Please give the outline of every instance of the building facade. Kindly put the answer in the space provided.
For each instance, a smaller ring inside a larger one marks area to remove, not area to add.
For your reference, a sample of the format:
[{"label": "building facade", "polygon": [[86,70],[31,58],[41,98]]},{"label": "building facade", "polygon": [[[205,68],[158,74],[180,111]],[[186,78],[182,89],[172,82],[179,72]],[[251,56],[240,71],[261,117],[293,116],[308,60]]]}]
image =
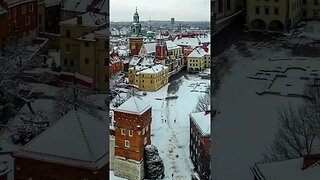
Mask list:
[{"label": "building facade", "polygon": [[210,52],[208,48],[204,47],[196,47],[187,57],[187,71],[190,72],[199,72],[205,69],[206,68],[210,68],[211,66],[211,61]]},{"label": "building facade", "polygon": [[104,92],[108,90],[108,76],[107,69],[109,65],[109,62],[107,58],[108,54],[108,33],[106,27],[106,21],[105,16],[101,14],[88,12],[89,13],[84,14],[68,20],[60,22],[60,60],[61,68],[63,72],[75,73],[76,72],[91,79],[91,89]]},{"label": "building facade", "polygon": [[191,160],[195,166],[194,169],[198,174],[199,175],[201,180],[211,180],[211,147],[211,137],[210,133],[211,129],[211,120],[210,113],[208,112],[197,112],[199,113],[194,113],[190,114],[190,142],[189,146],[190,152],[190,156]]},{"label": "building facade", "polygon": [[18,40],[22,38],[32,38],[36,37],[37,33],[37,1],[35,0],[21,1],[23,0],[17,1],[10,1],[0,0],[0,13],[1,25],[0,30],[1,28],[0,37],[0,44],[4,44],[11,40]]},{"label": "building facade", "polygon": [[169,75],[169,70],[167,66],[161,65],[156,65],[154,66],[148,67],[144,67],[138,66],[129,68],[129,74],[128,72],[129,81],[130,83],[135,85],[139,87],[140,90],[147,91],[157,91],[168,83]]},{"label": "building facade", "polygon": [[151,106],[147,104],[140,99],[133,96],[128,100],[114,110],[115,126],[115,154],[114,165],[115,175],[129,179],[133,179],[140,180],[144,178],[144,150],[145,146],[151,144],[151,132],[152,110]]}]

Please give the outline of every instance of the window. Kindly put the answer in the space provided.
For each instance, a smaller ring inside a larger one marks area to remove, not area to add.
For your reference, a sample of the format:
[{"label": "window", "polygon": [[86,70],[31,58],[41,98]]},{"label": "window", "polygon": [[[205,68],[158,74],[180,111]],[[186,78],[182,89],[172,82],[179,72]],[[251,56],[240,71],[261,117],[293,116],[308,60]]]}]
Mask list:
[{"label": "window", "polygon": [[14,8],[13,11],[13,17],[16,17],[16,8]]},{"label": "window", "polygon": [[125,141],[125,147],[130,147],[130,141],[126,140]]},{"label": "window", "polygon": [[108,59],[106,57],[104,60],[104,65],[107,66],[108,66]]},{"label": "window", "polygon": [[148,132],[148,126],[146,126],[146,132]]},{"label": "window", "polygon": [[85,44],[85,47],[89,47],[89,43],[87,41]]},{"label": "window", "polygon": [[269,15],[269,8],[267,6],[265,9],[265,15]]},{"label": "window", "polygon": [[279,15],[279,10],[280,9],[276,8],[274,10],[274,15]]},{"label": "window", "polygon": [[89,59],[87,58],[85,58],[85,64],[89,64]]},{"label": "window", "polygon": [[306,5],[306,0],[303,0],[303,5]]},{"label": "window", "polygon": [[33,12],[33,4],[30,4],[29,7],[29,12]]},{"label": "window", "polygon": [[68,60],[66,59],[64,59],[64,65],[68,65]]},{"label": "window", "polygon": [[318,0],[314,0],[314,5],[318,5]]},{"label": "window", "polygon": [[144,145],[148,144],[147,143],[147,137],[145,137],[144,140]]},{"label": "window", "polygon": [[260,14],[260,8],[258,7],[256,7],[255,12],[256,14]]},{"label": "window", "polygon": [[70,63],[70,65],[73,66],[74,64],[74,62],[71,58]]},{"label": "window", "polygon": [[25,19],[25,24],[28,25],[30,24],[30,17],[28,15]]},{"label": "window", "polygon": [[125,135],[125,129],[123,128],[121,128],[121,135]]},{"label": "window", "polygon": [[70,37],[70,30],[67,30],[66,32],[66,36],[69,37]]},{"label": "window", "polygon": [[26,5],[23,5],[22,8],[22,14],[25,14],[26,12]]},{"label": "window", "polygon": [[103,81],[108,82],[108,78],[109,79],[107,75],[105,76],[105,80]]},{"label": "window", "polygon": [[145,128],[143,128],[142,135],[146,134],[145,133]]},{"label": "window", "polygon": [[131,130],[129,130],[129,136],[133,137],[131,136],[133,136],[133,131]]},{"label": "window", "polygon": [[66,44],[66,50],[67,52],[71,52],[71,49],[70,44]]}]

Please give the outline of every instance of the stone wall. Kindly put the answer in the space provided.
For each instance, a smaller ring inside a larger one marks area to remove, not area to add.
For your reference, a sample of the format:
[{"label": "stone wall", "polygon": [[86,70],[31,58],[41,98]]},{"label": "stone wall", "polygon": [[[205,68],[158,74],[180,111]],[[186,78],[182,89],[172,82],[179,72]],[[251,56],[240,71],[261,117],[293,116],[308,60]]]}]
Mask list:
[{"label": "stone wall", "polygon": [[144,163],[143,159],[141,162],[136,162],[128,160],[123,159],[123,158],[115,156],[114,162],[115,176],[117,176],[125,178],[129,180],[141,180],[143,179],[145,174],[144,171]]}]

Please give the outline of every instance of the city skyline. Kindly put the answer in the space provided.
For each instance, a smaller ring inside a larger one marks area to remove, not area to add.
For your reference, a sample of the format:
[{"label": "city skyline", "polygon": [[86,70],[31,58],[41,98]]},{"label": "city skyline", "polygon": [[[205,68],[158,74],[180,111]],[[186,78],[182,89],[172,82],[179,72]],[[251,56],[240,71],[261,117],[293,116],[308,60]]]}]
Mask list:
[{"label": "city skyline", "polygon": [[176,0],[161,2],[154,0],[124,0],[120,1],[112,0],[110,2],[110,21],[115,22],[131,22],[134,12],[137,7],[139,15],[141,21],[156,20],[164,21],[162,20],[170,21],[171,18],[175,18],[176,21],[210,21],[210,0],[186,0],[184,1],[180,0]]}]

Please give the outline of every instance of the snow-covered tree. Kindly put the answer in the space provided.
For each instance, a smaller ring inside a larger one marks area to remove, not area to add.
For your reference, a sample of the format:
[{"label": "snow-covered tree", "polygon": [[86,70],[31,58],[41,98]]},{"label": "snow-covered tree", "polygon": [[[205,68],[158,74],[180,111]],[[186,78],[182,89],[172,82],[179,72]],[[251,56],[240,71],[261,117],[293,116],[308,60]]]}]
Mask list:
[{"label": "snow-covered tree", "polygon": [[147,145],[145,148],[145,169],[146,179],[163,179],[164,177],[164,165],[162,160],[158,152],[158,150],[156,146],[152,145]]},{"label": "snow-covered tree", "polygon": [[96,116],[95,109],[96,111],[96,107],[93,103],[94,101],[93,99],[90,95],[89,91],[82,88],[70,86],[66,86],[59,91],[58,91],[54,99],[56,100],[55,107],[55,113],[56,117],[55,118],[56,120],[60,119],[60,118],[71,110],[77,108],[79,108],[85,111],[94,116]]}]

